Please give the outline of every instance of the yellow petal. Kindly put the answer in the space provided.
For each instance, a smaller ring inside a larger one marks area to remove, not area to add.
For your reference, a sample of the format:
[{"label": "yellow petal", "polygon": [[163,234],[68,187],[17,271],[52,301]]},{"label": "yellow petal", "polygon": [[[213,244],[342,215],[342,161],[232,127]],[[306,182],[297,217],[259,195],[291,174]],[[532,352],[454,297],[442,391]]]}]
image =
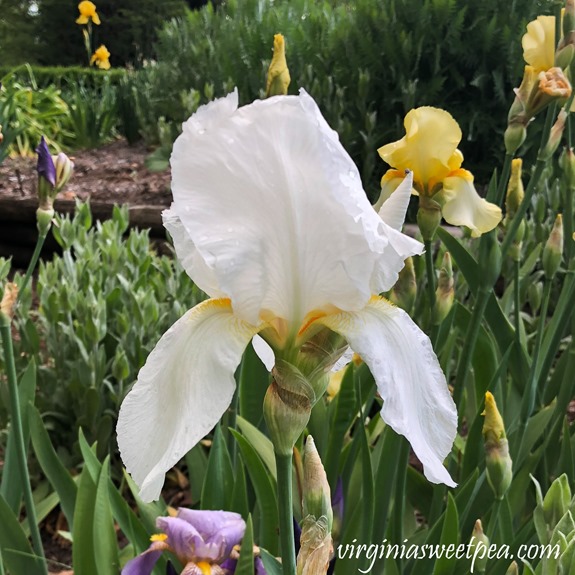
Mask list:
[{"label": "yellow petal", "polygon": [[99,25],[101,24],[100,18],[96,12],[94,12],[94,14],[92,16],[92,20],[94,24]]},{"label": "yellow petal", "polygon": [[378,150],[382,159],[395,169],[400,170],[410,169],[413,173],[414,181],[414,187],[420,191],[428,191],[450,173],[462,157],[457,148],[462,136],[461,131],[457,123],[449,113],[441,109],[430,107],[420,107],[409,112],[406,116],[404,122],[406,134],[401,140],[384,146]]},{"label": "yellow petal", "polygon": [[540,16],[535,20],[530,22],[527,26],[527,31],[522,40],[524,60],[538,72],[547,70],[554,66],[556,45],[555,36],[555,16]]},{"label": "yellow petal", "polygon": [[80,15],[76,21],[77,24],[82,24],[80,25],[87,24],[89,21],[88,17],[84,15]]},{"label": "yellow petal", "polygon": [[442,212],[443,216],[450,224],[458,226],[463,225],[471,229],[474,238],[495,228],[502,219],[501,209],[497,206],[480,197],[474,187],[472,174],[468,170],[458,169],[443,180],[443,190],[442,195],[443,199]]}]

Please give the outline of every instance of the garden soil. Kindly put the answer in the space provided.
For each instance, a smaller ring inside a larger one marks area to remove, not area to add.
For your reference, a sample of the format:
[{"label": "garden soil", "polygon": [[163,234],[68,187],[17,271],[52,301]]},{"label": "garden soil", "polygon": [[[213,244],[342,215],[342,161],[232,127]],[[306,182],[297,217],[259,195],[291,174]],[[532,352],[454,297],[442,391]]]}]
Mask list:
[{"label": "garden soil", "polygon": [[[73,176],[62,195],[64,199],[90,199],[91,203],[142,205],[151,205],[163,208],[170,205],[171,199],[169,170],[160,173],[150,172],[145,165],[145,158],[151,152],[142,144],[130,147],[125,140],[118,140],[97,149],[77,151],[69,154],[75,165]],[[0,166],[0,198],[32,198],[36,196],[37,177],[35,169],[36,158],[6,158]]]}]

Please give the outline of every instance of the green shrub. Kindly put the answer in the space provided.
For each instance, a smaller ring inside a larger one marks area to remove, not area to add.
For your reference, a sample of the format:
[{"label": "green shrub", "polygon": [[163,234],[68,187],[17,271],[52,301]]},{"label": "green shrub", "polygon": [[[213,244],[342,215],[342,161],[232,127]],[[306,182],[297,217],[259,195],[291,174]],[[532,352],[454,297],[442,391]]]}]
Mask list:
[{"label": "green shrub", "polygon": [[37,286],[38,307],[30,312],[31,301],[22,302],[18,318],[20,338],[16,349],[23,367],[32,356],[39,366],[38,377],[39,396],[36,402],[57,445],[66,450],[76,443],[79,426],[83,428],[90,442],[98,439],[103,453],[107,451],[114,427],[117,411],[126,389],[132,383],[150,351],[165,330],[189,308],[202,299],[203,295],[192,283],[176,260],[166,256],[159,256],[153,251],[147,232],[133,230],[127,234],[128,208],[115,208],[112,220],[93,225],[89,205],[79,203],[74,217],[58,217],[54,233],[63,250],[62,255],[40,265]]},{"label": "green shrub", "polygon": [[503,151],[500,135],[512,94],[512,88],[520,79],[522,63],[520,40],[526,21],[535,14],[536,2],[525,0],[516,2],[513,9],[502,10],[498,0],[396,0],[392,2],[361,0],[355,2],[295,0],[270,2],[258,0],[230,0],[215,11],[211,6],[189,14],[186,20],[173,20],[163,28],[157,47],[158,65],[153,73],[163,81],[152,85],[151,101],[158,104],[157,116],[171,117],[164,110],[177,108],[178,93],[191,88],[201,91],[208,82],[214,86],[215,96],[221,96],[233,86],[238,85],[241,103],[246,103],[262,95],[274,32],[282,32],[286,38],[288,62],[292,78],[291,93],[303,86],[317,100],[328,121],[339,133],[343,143],[361,169],[364,182],[374,190],[385,166],[377,157],[376,148],[401,136],[403,115],[413,106],[434,105],[449,109],[460,124],[464,133],[462,148],[468,167],[486,179],[489,174],[480,172],[482,167]]},{"label": "green shrub", "polygon": [[21,83],[27,85],[31,85],[30,74],[30,69],[34,79],[34,83],[37,87],[42,88],[54,85],[58,88],[62,89],[74,84],[80,83],[87,87],[95,88],[100,86],[105,82],[109,82],[115,85],[121,82],[127,72],[124,68],[113,68],[107,71],[104,71],[97,68],[91,68],[79,66],[71,66],[67,67],[63,66],[54,67],[38,66],[33,65],[31,66],[20,66],[16,67],[0,66],[0,79],[8,76]]},{"label": "green shrub", "polygon": [[71,135],[67,130],[66,123],[69,112],[68,106],[61,96],[59,89],[52,85],[41,89],[36,85],[34,75],[28,67],[29,81],[25,86],[10,75],[3,77],[0,89],[0,121],[6,142],[0,151],[0,161],[7,152],[13,155],[32,155],[43,134],[53,147],[58,150],[62,141]]}]

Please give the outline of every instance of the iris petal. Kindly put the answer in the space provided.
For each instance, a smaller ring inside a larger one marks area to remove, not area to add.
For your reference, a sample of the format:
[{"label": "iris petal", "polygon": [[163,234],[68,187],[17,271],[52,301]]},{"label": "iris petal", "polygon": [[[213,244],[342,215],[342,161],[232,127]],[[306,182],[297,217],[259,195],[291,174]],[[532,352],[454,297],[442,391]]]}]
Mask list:
[{"label": "iris petal", "polygon": [[149,356],[139,375],[136,383],[125,399],[120,410],[117,430],[119,447],[125,466],[141,489],[140,495],[146,502],[159,498],[165,474],[181,457],[213,428],[231,402],[235,387],[234,372],[241,359],[243,350],[259,329],[233,316],[229,300],[207,300],[189,311],[165,333]]},{"label": "iris petal", "polygon": [[303,92],[298,96],[278,96],[237,109],[237,95],[232,94],[200,109],[184,126],[183,134],[176,141],[171,159],[174,201],[171,211],[180,219],[198,253],[217,280],[216,290],[232,300],[235,314],[254,324],[264,311],[298,326],[309,312],[331,306],[349,310],[362,308],[374,291],[383,291],[402,266],[390,244],[386,228],[367,200],[358,171],[333,130],[329,128],[312,98]]},{"label": "iris petal", "polygon": [[500,208],[480,197],[474,187],[472,174],[466,170],[461,169],[444,179],[442,195],[443,199],[442,214],[446,221],[455,226],[465,225],[471,229],[474,238],[495,228],[502,219],[502,213]]},{"label": "iris petal", "polygon": [[381,298],[373,298],[361,312],[337,314],[323,318],[319,321],[346,338],[352,348],[360,355],[372,372],[379,392],[384,401],[381,416],[395,431],[408,439],[415,453],[423,464],[425,475],[430,482],[456,486],[442,463],[451,450],[457,427],[457,417],[455,405],[449,393],[445,378],[428,338],[405,312]]}]

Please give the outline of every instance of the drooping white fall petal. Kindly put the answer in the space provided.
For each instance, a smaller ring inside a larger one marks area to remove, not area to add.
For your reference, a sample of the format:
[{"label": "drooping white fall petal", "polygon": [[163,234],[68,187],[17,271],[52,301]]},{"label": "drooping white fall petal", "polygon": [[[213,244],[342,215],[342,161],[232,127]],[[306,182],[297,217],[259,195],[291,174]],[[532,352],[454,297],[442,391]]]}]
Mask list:
[{"label": "drooping white fall petal", "polygon": [[450,452],[456,434],[457,418],[455,405],[449,393],[445,378],[428,338],[405,312],[379,297],[374,297],[364,309],[358,312],[345,312],[328,316],[318,321],[346,338],[352,349],[361,356],[373,375],[379,392],[384,401],[381,416],[396,432],[406,437],[423,465],[425,475],[432,483],[444,483],[449,486],[456,486],[442,462]]},{"label": "drooping white fall petal", "polygon": [[235,388],[234,372],[248,343],[257,331],[256,327],[243,321],[233,314],[228,300],[207,300],[186,313],[161,338],[139,373],[137,382],[122,403],[117,426],[118,443],[122,459],[126,468],[140,488],[143,501],[158,499],[164,482],[165,473],[214,427],[230,404]]},{"label": "drooping white fall petal", "polygon": [[[388,228],[367,201],[356,166],[339,142],[337,134],[329,128],[312,98],[303,91],[300,96],[282,96],[256,102],[237,109],[237,93],[200,109],[184,126],[182,134],[175,143],[171,160],[174,202],[170,211],[179,218],[193,245],[216,280],[218,295],[222,293],[231,299],[234,312],[254,324],[263,311],[298,325],[310,311],[332,306],[346,310],[360,310],[372,294],[387,290],[394,284],[406,256],[421,252],[420,243],[389,238]],[[200,284],[209,285],[212,281],[196,265],[199,277],[191,276]]]}]

